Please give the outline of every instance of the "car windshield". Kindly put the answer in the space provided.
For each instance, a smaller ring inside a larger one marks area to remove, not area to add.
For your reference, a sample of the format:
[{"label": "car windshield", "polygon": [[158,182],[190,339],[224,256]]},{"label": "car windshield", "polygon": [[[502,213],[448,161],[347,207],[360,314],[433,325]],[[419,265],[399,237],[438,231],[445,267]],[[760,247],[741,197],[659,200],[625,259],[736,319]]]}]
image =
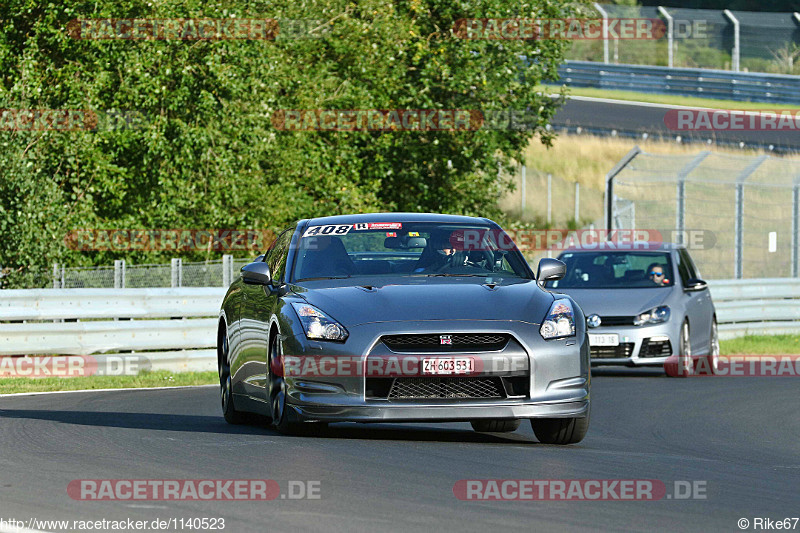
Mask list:
[{"label": "car windshield", "polygon": [[549,282],[545,286],[554,289],[601,289],[624,288],[645,288],[668,287],[673,285],[670,253],[646,252],[597,251],[597,252],[564,253],[558,258],[566,264],[566,276],[561,280]]},{"label": "car windshield", "polygon": [[524,258],[505,232],[487,225],[475,225],[407,222],[403,221],[309,226],[304,230],[297,246],[293,280],[298,281],[320,279],[378,276],[392,277],[403,276],[457,277],[530,278]]}]

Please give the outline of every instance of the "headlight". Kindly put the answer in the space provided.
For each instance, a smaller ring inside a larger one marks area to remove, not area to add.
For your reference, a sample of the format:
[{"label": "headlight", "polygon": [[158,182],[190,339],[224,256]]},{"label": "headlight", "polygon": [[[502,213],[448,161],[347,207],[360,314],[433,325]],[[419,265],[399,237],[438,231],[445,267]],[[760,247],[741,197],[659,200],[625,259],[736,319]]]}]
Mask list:
[{"label": "headlight", "polygon": [[572,305],[570,301],[566,299],[559,299],[554,301],[540,328],[540,333],[544,339],[549,340],[568,337],[575,336],[575,330],[574,313]]},{"label": "headlight", "polygon": [[634,319],[634,325],[638,326],[642,325],[662,323],[668,321],[670,317],[670,308],[667,306],[660,306],[644,312],[638,315]]},{"label": "headlight", "polygon": [[304,330],[305,334],[308,339],[313,339],[337,341],[345,341],[349,334],[343,326],[317,308],[308,304],[302,303],[292,303],[293,306],[299,317]]}]

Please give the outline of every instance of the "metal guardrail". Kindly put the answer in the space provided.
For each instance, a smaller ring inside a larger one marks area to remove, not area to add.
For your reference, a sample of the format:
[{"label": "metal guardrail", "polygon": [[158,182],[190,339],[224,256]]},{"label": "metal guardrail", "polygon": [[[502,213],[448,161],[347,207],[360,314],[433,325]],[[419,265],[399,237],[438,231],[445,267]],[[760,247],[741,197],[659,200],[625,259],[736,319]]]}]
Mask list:
[{"label": "metal guardrail", "polygon": [[728,339],[749,334],[763,335],[800,333],[800,279],[794,278],[719,280],[709,282],[712,297],[717,313],[720,338]]},{"label": "metal guardrail", "polygon": [[[0,356],[47,354],[84,355],[122,351],[133,351],[148,357],[153,367],[180,370],[203,368],[213,369],[217,316],[225,288],[183,288],[179,289],[72,289],[12,290],[0,292]],[[717,312],[721,339],[748,334],[800,333],[800,279],[774,279],[722,280],[709,282]]]},{"label": "metal guardrail", "polygon": [[734,72],[722,70],[691,68],[676,68],[622,64],[616,65],[585,61],[567,61],[558,68],[560,82],[570,86],[622,90],[661,94],[668,94],[740,101],[749,101],[769,103],[800,104],[800,76],[790,75]]}]

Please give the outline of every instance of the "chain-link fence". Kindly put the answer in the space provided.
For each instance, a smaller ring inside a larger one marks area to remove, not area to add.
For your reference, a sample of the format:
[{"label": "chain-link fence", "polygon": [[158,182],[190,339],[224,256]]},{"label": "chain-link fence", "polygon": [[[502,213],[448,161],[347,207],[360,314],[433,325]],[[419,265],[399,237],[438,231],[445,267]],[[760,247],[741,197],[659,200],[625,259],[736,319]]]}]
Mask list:
[{"label": "chain-link fence", "polygon": [[635,148],[632,157],[611,180],[611,229],[657,229],[665,239],[681,241],[690,246],[692,255],[705,276],[711,279],[798,277],[798,206],[800,183],[800,161],[765,156],[731,156],[704,151],[694,155],[661,155],[642,152]]},{"label": "chain-link fence", "polygon": [[199,262],[185,262],[178,258],[173,259],[168,264],[146,264],[134,265],[118,259],[113,266],[77,267],[67,267],[57,264],[53,265],[52,271],[40,273],[28,288],[147,288],[170,287],[228,287],[233,280],[235,274],[243,266],[250,262],[252,258],[237,259],[225,254],[222,259]]},{"label": "chain-link fence", "polygon": [[616,39],[612,30],[607,40],[575,40],[567,54],[567,59],[629,64],[707,68],[800,75],[800,15],[791,12],[773,13],[646,6],[634,7],[605,4],[593,4],[588,13],[590,17],[601,18],[605,15],[608,19],[627,18],[662,19],[667,30],[663,37],[656,39]]},{"label": "chain-link fence", "polygon": [[543,172],[531,167],[519,166],[509,172],[515,186],[514,190],[502,196],[499,202],[501,209],[513,217],[528,223],[532,223],[538,228],[577,229],[593,222],[602,223],[603,211],[603,191],[596,189]]}]

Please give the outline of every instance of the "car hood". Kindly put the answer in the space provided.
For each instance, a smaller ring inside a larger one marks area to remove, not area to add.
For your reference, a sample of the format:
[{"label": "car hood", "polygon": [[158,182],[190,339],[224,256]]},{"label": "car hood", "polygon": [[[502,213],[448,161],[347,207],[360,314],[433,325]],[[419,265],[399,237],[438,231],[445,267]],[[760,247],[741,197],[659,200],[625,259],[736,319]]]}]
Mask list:
[{"label": "car hood", "polygon": [[586,316],[597,314],[601,316],[633,316],[663,304],[671,293],[669,288],[638,288],[636,289],[566,289],[558,291],[571,296],[583,310]]},{"label": "car hood", "polygon": [[369,322],[427,320],[486,320],[521,321],[540,324],[553,302],[553,295],[540,289],[533,280],[502,285],[489,286],[476,283],[428,280],[418,283],[390,284],[364,287],[348,286],[315,287],[308,285],[294,287],[294,292],[344,325],[351,326]]}]

